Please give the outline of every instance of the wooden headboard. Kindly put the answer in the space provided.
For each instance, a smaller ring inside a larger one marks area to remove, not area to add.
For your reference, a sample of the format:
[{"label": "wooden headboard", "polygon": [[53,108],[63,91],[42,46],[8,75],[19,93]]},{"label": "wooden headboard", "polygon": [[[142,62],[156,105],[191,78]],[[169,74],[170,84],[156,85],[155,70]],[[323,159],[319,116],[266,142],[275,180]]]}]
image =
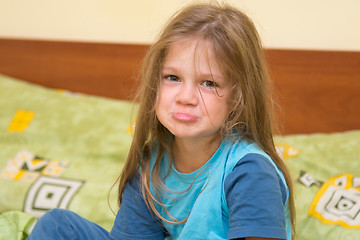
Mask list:
[{"label": "wooden headboard", "polygon": [[[277,99],[281,108],[279,112],[279,128],[282,134],[325,132],[333,132],[360,129],[360,52],[292,50],[267,49],[266,54],[272,78],[274,82]],[[49,87],[66,89],[79,92],[114,98],[131,100],[139,84],[136,80],[137,72],[141,61],[148,47],[147,45],[73,42],[16,39],[0,39],[0,73]]]}]

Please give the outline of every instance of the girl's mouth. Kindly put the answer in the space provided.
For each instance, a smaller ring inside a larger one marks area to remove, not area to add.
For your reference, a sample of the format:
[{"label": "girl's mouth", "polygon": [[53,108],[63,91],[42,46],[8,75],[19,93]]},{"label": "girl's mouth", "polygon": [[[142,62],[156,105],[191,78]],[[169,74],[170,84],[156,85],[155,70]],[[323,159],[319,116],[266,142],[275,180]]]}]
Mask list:
[{"label": "girl's mouth", "polygon": [[196,120],[198,120],[198,116],[197,118],[196,116],[185,113],[173,113],[172,116],[177,120],[188,122],[198,121]]}]

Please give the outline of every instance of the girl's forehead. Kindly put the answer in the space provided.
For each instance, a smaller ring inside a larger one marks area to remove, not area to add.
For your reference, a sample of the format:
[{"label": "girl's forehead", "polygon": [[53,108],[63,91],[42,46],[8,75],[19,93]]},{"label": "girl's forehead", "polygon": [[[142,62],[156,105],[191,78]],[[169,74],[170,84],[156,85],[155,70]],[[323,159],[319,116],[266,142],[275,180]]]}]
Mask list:
[{"label": "girl's forehead", "polygon": [[222,74],[220,62],[217,58],[214,52],[213,47],[210,41],[202,39],[199,37],[187,37],[173,42],[169,47],[166,53],[164,61],[164,66],[165,66],[174,61],[179,60],[179,57],[186,55],[192,58],[194,64],[198,66],[202,65],[207,67],[213,71],[219,73],[217,74]]}]

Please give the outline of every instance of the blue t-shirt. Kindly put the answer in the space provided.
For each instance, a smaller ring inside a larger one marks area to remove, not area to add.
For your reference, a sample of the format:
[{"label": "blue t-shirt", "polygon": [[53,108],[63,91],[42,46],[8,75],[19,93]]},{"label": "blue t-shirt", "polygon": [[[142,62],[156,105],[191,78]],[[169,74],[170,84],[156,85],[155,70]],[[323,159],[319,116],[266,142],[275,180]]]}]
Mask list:
[{"label": "blue t-shirt", "polygon": [[[155,205],[160,214],[168,220],[173,221],[172,217],[178,220],[188,219],[182,224],[171,224],[159,220],[155,215],[147,209],[139,189],[139,184],[135,178],[126,186],[122,203],[110,236],[114,238],[125,239],[172,239],[228,239],[243,238],[251,236],[286,239],[290,239],[291,235],[287,202],[287,187],[282,175],[270,158],[254,144],[250,144],[245,141],[235,141],[225,138],[216,152],[206,164],[194,172],[187,174],[178,172],[172,164],[170,172],[163,181],[166,189],[160,191],[159,199],[166,207],[166,212],[159,204]],[[166,174],[170,163],[166,153],[162,160],[160,168],[162,174]],[[150,166],[153,166],[156,155],[155,153],[150,160]]]}]

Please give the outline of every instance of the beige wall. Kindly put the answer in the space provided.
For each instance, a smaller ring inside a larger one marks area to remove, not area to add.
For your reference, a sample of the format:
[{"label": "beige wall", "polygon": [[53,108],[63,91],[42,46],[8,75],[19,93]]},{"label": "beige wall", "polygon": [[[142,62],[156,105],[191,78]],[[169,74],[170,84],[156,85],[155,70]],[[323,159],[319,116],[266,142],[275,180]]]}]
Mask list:
[{"label": "beige wall", "polygon": [[[189,0],[0,0],[0,37],[10,37],[44,39],[86,41],[115,42],[149,43],[153,41],[161,27],[169,16],[182,6],[193,1]],[[255,22],[262,37],[265,46],[275,48],[322,49],[347,50],[360,50],[360,0],[354,0],[226,0],[230,3],[244,10]]]}]

